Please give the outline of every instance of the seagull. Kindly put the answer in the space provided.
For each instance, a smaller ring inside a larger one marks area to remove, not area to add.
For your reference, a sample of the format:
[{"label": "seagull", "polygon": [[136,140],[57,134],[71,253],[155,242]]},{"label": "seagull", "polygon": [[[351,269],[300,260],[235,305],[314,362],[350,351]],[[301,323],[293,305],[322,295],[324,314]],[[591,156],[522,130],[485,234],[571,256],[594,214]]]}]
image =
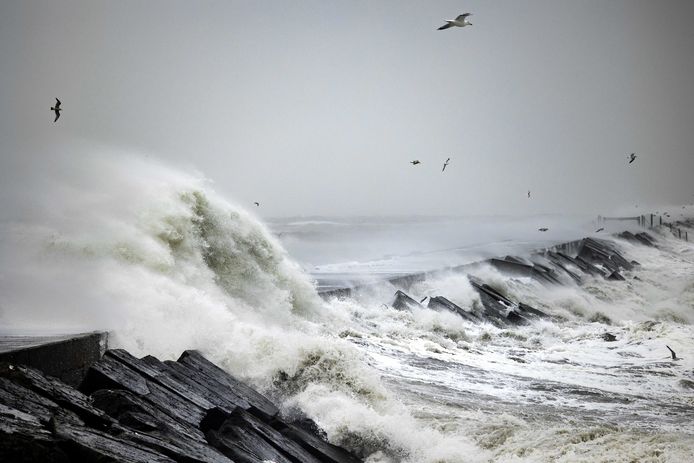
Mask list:
[{"label": "seagull", "polygon": [[449,156],[445,162],[443,166],[442,171],[443,173],[445,170],[445,169],[449,163],[449,162],[451,158]]},{"label": "seagull", "polygon": [[410,162],[411,164],[416,165],[420,164],[420,161],[418,160],[414,160]]},{"label": "seagull", "polygon": [[548,231],[548,228],[544,228],[545,227],[537,229],[542,232],[544,232]]},{"label": "seagull", "polygon": [[464,27],[473,24],[468,21],[468,17],[472,15],[471,13],[460,14],[455,20],[445,20],[446,24],[437,29],[440,30],[444,30],[454,26],[459,27]]},{"label": "seagull", "polygon": [[594,232],[596,233],[600,232],[604,230],[604,227],[602,227],[598,229]]},{"label": "seagull", "polygon": [[254,202],[255,205],[259,207],[260,205],[260,203],[258,202]]},{"label": "seagull", "polygon": [[676,355],[676,354],[670,347],[666,345],[666,346],[671,353],[672,359],[675,360],[679,360],[679,359]]},{"label": "seagull", "polygon": [[54,122],[55,122],[59,119],[60,115],[60,111],[63,110],[59,107],[61,106],[61,102],[56,96],[56,102],[55,106],[50,108],[51,110],[55,112],[55,118]]},{"label": "seagull", "polygon": [[631,153],[629,156],[629,164],[633,163],[637,156],[635,153]]},{"label": "seagull", "polygon": [[532,191],[528,190],[527,195],[528,198],[531,198],[531,192]]}]

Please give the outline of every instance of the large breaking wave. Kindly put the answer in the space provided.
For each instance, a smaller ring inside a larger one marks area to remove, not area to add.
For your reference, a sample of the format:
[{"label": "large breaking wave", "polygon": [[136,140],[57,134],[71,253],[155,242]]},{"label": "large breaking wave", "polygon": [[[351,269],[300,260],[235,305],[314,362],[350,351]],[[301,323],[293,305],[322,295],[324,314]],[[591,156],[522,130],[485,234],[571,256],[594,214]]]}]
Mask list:
[{"label": "large breaking wave", "polygon": [[[0,242],[0,322],[5,329],[111,330],[111,344],[141,355],[175,358],[185,349],[198,348],[234,374],[254,384],[282,403],[284,414],[305,413],[317,420],[334,442],[347,446],[372,462],[547,461],[597,461],[601,453],[625,460],[677,461],[693,449],[692,428],[673,438],[679,423],[648,414],[646,408],[662,400],[678,407],[692,407],[691,395],[682,397],[692,378],[694,351],[691,323],[694,318],[694,247],[663,234],[661,250],[618,242],[625,252],[642,263],[638,276],[627,283],[591,280],[581,288],[571,285],[549,289],[523,278],[509,278],[487,267],[479,276],[512,299],[525,301],[557,317],[556,321],[509,329],[470,325],[454,314],[425,309],[402,312],[386,307],[395,288],[385,283],[346,300],[322,301],[309,277],[295,264],[274,236],[254,215],[218,196],[203,177],[139,158],[91,158],[70,181],[54,182],[31,218],[3,221]],[[451,273],[423,281],[411,289],[419,296],[443,294],[462,306],[473,306],[480,301],[464,275]],[[640,394],[646,397],[643,407],[634,409],[645,417],[620,427],[598,418],[606,410],[625,417],[630,409],[623,401]],[[685,360],[674,366],[662,359],[660,344],[676,344]],[[568,423],[556,418],[552,401],[575,414]],[[607,329],[619,338],[609,351],[600,337]]]}]

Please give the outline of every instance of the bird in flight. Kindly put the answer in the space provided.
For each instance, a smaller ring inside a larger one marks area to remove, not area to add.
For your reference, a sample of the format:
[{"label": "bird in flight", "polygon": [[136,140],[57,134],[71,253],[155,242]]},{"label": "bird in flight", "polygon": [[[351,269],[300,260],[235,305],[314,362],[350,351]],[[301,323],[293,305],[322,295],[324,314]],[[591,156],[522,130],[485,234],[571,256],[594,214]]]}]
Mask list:
[{"label": "bird in flight", "polygon": [[254,202],[255,205],[259,207],[260,205],[260,203],[258,202]]},{"label": "bird in flight", "polygon": [[604,230],[604,227],[602,227],[598,229],[594,232],[596,233],[600,232]]},{"label": "bird in flight", "polygon": [[631,153],[629,156],[629,164],[633,163],[635,160],[637,156],[635,153]]},{"label": "bird in flight", "polygon": [[418,160],[414,160],[412,161],[409,162],[413,165],[416,165],[420,164],[420,161]]},{"label": "bird in flight", "polygon": [[679,360],[679,359],[676,355],[676,354],[670,347],[666,345],[666,346],[670,352],[673,360]]},{"label": "bird in flight", "polygon": [[528,198],[531,198],[531,192],[532,191],[528,190],[527,195]]},{"label": "bird in flight", "polygon": [[50,108],[51,110],[55,112],[55,117],[54,122],[55,122],[59,119],[60,115],[60,111],[63,110],[59,107],[61,106],[61,102],[57,97],[55,106]]},{"label": "bird in flight", "polygon": [[548,228],[544,228],[545,227],[537,229],[542,232],[544,232],[548,231]]},{"label": "bird in flight", "polygon": [[466,13],[460,15],[453,20],[445,20],[446,24],[438,28],[438,30],[443,30],[447,29],[451,27],[464,27],[473,24],[468,21],[468,17],[472,15],[471,13]]},{"label": "bird in flight", "polygon": [[449,163],[449,162],[451,158],[450,157],[448,158],[447,159],[443,165],[442,172],[446,171],[445,170],[445,169]]}]

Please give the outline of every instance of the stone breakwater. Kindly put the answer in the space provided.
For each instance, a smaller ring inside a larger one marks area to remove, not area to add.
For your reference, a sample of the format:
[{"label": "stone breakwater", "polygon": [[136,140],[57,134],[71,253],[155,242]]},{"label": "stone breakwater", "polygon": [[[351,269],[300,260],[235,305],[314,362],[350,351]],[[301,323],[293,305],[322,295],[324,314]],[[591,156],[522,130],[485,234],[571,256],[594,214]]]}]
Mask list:
[{"label": "stone breakwater", "polygon": [[139,359],[120,349],[106,350],[102,358],[88,368],[77,388],[31,367],[8,362],[0,363],[0,462],[100,462],[263,463],[358,463],[359,459],[345,450],[327,442],[325,435],[314,422],[306,418],[291,420],[281,415],[277,406],[262,394],[236,379],[195,351],[185,351],[177,361],[162,361],[150,356]]},{"label": "stone breakwater", "polygon": [[[488,322],[500,327],[527,323],[539,318],[550,318],[549,315],[521,301],[513,301],[485,282],[474,276],[475,270],[484,265],[491,265],[503,274],[531,278],[545,285],[580,284],[587,278],[599,277],[609,280],[626,280],[622,273],[639,266],[639,262],[627,260],[612,241],[594,238],[586,238],[558,245],[534,253],[527,257],[513,256],[509,255],[502,258],[494,258],[478,263],[453,268],[446,271],[464,273],[480,297],[481,305],[474,307],[460,307],[444,295],[429,296],[419,300],[407,294],[408,289],[416,283],[436,274],[436,272],[415,274],[391,279],[387,282],[398,288],[389,306],[399,310],[411,310],[416,307],[450,311],[471,322],[477,323]],[[616,236],[622,239],[646,246],[653,247],[657,246],[656,238],[646,232],[633,233],[623,232]],[[334,290],[321,293],[322,297],[349,297],[351,293],[362,289],[358,287]]]}]

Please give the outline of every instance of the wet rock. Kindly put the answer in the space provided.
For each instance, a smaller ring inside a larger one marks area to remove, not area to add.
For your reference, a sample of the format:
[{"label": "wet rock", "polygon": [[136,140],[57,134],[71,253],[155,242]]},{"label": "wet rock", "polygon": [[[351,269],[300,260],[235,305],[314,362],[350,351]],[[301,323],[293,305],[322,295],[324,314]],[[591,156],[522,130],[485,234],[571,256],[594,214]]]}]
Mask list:
[{"label": "wet rock", "polygon": [[269,419],[275,416],[279,413],[278,409],[271,401],[261,394],[232,377],[232,376],[217,366],[203,357],[198,351],[192,350],[186,350],[177,361],[192,370],[205,377],[205,381],[212,384],[214,382],[218,383],[221,388],[229,388],[234,394],[243,399],[251,405],[249,411]]},{"label": "wet rock", "polygon": [[391,305],[394,308],[398,310],[410,311],[414,308],[424,308],[421,304],[412,298],[402,291],[398,290],[395,294],[394,299]]},{"label": "wet rock", "polygon": [[86,423],[97,428],[104,428],[116,423],[113,419],[100,410],[92,406],[90,399],[85,395],[57,379],[45,376],[37,370],[23,366],[3,364],[0,367],[0,376],[9,380],[44,397],[75,414]]},{"label": "wet rock", "polygon": [[56,437],[61,440],[61,449],[70,457],[71,461],[76,461],[88,463],[114,462],[143,463],[174,463],[172,459],[147,447],[137,445],[132,442],[115,437],[94,429],[79,427],[64,423],[56,422],[53,427],[53,432]]},{"label": "wet rock", "polygon": [[71,461],[59,446],[59,442],[42,424],[38,418],[31,414],[0,404],[0,461],[11,463],[32,463],[36,462],[57,463],[66,463]]},{"label": "wet rock", "polygon": [[615,281],[625,281],[625,278],[618,272],[620,271],[614,271],[605,279]]},{"label": "wet rock", "polygon": [[142,376],[110,355],[105,355],[102,359],[91,367],[81,387],[87,393],[102,389],[123,389],[132,392],[158,407],[177,420],[186,422],[197,428],[205,414],[206,410],[153,380]]},{"label": "wet rock", "polygon": [[299,427],[293,425],[276,422],[273,426],[279,430],[282,434],[298,443],[311,454],[322,462],[329,463],[360,463],[359,459],[345,450],[329,443],[313,434]]},{"label": "wet rock", "polygon": [[602,335],[602,339],[607,342],[613,342],[617,340],[617,338],[615,335],[608,332],[607,332]]},{"label": "wet rock", "polygon": [[91,395],[94,406],[102,410],[118,420],[122,424],[139,431],[148,432],[155,431],[203,442],[205,441],[204,434],[197,428],[186,422],[181,422],[162,409],[131,392],[126,390],[98,390]]},{"label": "wet rock", "polygon": [[464,319],[473,322],[478,323],[484,321],[475,314],[466,310],[452,302],[444,297],[441,296],[431,297],[427,307],[434,310],[446,310],[450,311],[459,315]]}]

